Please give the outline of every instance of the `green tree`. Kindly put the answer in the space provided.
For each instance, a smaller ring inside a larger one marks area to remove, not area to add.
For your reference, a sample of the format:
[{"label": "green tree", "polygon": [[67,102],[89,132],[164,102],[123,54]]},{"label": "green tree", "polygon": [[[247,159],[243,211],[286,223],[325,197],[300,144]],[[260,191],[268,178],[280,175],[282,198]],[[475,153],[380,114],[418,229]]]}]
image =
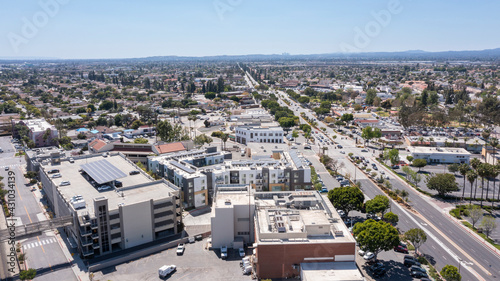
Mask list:
[{"label": "green tree", "polygon": [[458,185],[455,180],[455,176],[451,174],[445,173],[437,173],[427,178],[426,181],[427,187],[432,190],[436,190],[440,196],[444,196],[448,193],[459,190]]},{"label": "green tree", "polygon": [[293,138],[295,139],[299,137],[299,133],[295,130],[293,130],[292,135]]},{"label": "green tree", "polygon": [[448,164],[448,168],[447,166],[449,172],[454,174],[459,171],[460,165],[458,163],[454,163],[449,165]]},{"label": "green tree", "polygon": [[410,155],[409,155],[405,158],[410,162],[412,162],[414,159],[414,157]]},{"label": "green tree", "polygon": [[471,220],[473,228],[474,228],[476,223],[480,220],[483,215],[483,211],[482,210],[479,206],[470,204],[467,207],[467,208],[469,215],[468,215]]},{"label": "green tree", "polygon": [[399,219],[398,215],[392,212],[389,212],[385,214],[383,218],[384,218],[384,220],[393,225],[397,224],[399,220]]},{"label": "green tree", "polygon": [[368,213],[381,213],[381,217],[383,217],[385,212],[389,207],[389,200],[386,196],[382,195],[376,195],[373,199],[369,200],[365,203],[365,208]]},{"label": "green tree", "polygon": [[143,122],[139,120],[134,120],[136,121],[132,122],[131,127],[132,129],[136,130],[141,126],[145,124]]},{"label": "green tree", "polygon": [[399,234],[397,229],[390,224],[383,221],[379,221],[377,222],[371,219],[369,219],[362,223],[356,223],[353,230],[353,234],[359,244],[360,248],[365,249],[372,252],[376,255],[381,251],[386,251],[391,250],[400,243]]},{"label": "green tree", "polygon": [[27,270],[21,270],[19,274],[19,278],[22,280],[33,280],[35,277],[37,272],[36,269],[29,269]]},{"label": "green tree", "polygon": [[346,122],[346,123],[350,121],[354,120],[353,114],[347,113],[343,114],[341,117],[341,121]]},{"label": "green tree", "polygon": [[285,117],[281,117],[280,119],[279,117],[278,123],[279,123],[281,127],[285,128],[289,128],[294,126],[295,124],[295,120],[293,118]]},{"label": "green tree", "polygon": [[412,163],[413,166],[419,168],[419,173],[421,170],[421,168],[425,167],[427,165],[427,161],[424,159],[414,159]]},{"label": "green tree", "polygon": [[366,97],[365,102],[366,104],[373,105],[373,103],[374,101],[377,96],[377,91],[374,89],[368,89],[366,93]]},{"label": "green tree", "polygon": [[391,149],[389,152],[389,153],[388,157],[392,165],[395,165],[399,163],[399,150],[395,149]]},{"label": "green tree", "polygon": [[482,220],[480,225],[487,237],[489,237],[491,233],[491,232],[495,230],[497,226],[495,218],[490,215],[486,215],[488,216],[484,216]]},{"label": "green tree", "polygon": [[309,103],[310,99],[308,96],[301,96],[298,98],[298,102],[302,104],[305,104]]},{"label": "green tree", "polygon": [[349,212],[353,210],[361,210],[363,205],[364,199],[364,195],[358,187],[354,186],[345,186],[347,187],[342,187],[331,189],[328,193],[328,198],[332,203],[335,208],[339,209],[344,211],[348,217]]},{"label": "green tree", "polygon": [[144,138],[138,138],[134,140],[134,143],[137,144],[147,144],[148,142],[148,140]]},{"label": "green tree", "polygon": [[414,228],[409,230],[404,234],[405,239],[411,242],[412,244],[415,248],[415,253],[419,253],[418,252],[419,247],[425,243],[427,239],[427,237],[426,232],[419,228]]},{"label": "green tree", "polygon": [[461,279],[461,275],[458,270],[457,267],[450,265],[445,265],[440,272],[441,276],[447,281],[460,281]]},{"label": "green tree", "polygon": [[381,130],[378,128],[373,128],[369,126],[368,126],[362,130],[361,138],[362,137],[367,142],[368,142],[372,139],[381,137]]},{"label": "green tree", "polygon": [[202,134],[195,137],[194,140],[195,145],[200,146],[204,145],[206,143],[210,144],[213,140],[212,138],[204,134]]}]

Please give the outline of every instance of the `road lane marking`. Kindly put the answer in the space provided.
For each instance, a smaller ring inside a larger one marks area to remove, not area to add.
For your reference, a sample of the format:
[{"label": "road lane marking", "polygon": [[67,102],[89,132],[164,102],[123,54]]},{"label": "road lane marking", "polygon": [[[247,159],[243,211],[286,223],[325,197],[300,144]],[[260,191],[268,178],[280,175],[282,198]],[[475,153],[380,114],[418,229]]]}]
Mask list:
[{"label": "road lane marking", "polygon": [[46,243],[45,239],[44,241],[43,239],[42,244],[45,245]]},{"label": "road lane marking", "polygon": [[44,247],[43,246],[41,242],[40,241],[39,236],[37,236],[37,238],[40,243],[40,245],[42,249],[43,253],[45,253]]},{"label": "road lane marking", "polygon": [[28,216],[30,223],[32,223],[32,221],[28,212],[26,206],[24,206],[26,212]]},{"label": "road lane marking", "polygon": [[14,184],[16,188],[17,192],[17,196],[18,194],[22,202],[22,200],[23,200],[21,195],[17,186],[17,184]]}]

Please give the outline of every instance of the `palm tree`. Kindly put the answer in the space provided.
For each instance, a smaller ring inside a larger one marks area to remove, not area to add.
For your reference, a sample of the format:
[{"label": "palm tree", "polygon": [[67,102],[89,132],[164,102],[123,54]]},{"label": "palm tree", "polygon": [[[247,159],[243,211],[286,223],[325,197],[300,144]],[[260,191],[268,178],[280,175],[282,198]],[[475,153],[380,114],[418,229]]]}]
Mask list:
[{"label": "palm tree", "polygon": [[493,179],[493,188],[492,193],[493,191],[492,198],[492,208],[494,203],[495,187],[496,179],[500,173],[500,166],[498,165],[492,165],[492,173],[491,175]]},{"label": "palm tree", "polygon": [[[475,182],[477,178],[477,174],[474,169],[473,171],[472,169],[468,171],[466,175],[468,181],[470,182],[471,186],[470,200],[470,204],[472,204],[472,195],[474,182]],[[477,185],[476,186],[477,188]]]},{"label": "palm tree", "polygon": [[486,200],[487,202],[488,198],[489,190],[489,186],[491,179],[492,176],[493,178],[495,171],[495,167],[493,165],[486,163],[487,169],[487,188],[485,201]]},{"label": "palm tree", "polygon": [[229,134],[227,134],[223,133],[221,138],[223,142],[224,146],[224,151],[226,148],[226,143],[229,137]]},{"label": "palm tree", "polygon": [[463,201],[465,190],[466,176],[467,172],[471,169],[468,163],[462,163],[459,167],[459,171],[462,176],[463,176],[464,181],[463,188],[462,199]]},{"label": "palm tree", "polygon": [[[473,159],[469,161],[471,166],[475,171],[477,175],[477,170],[479,166],[481,163],[481,161],[477,158],[473,158]],[[474,194],[474,199],[476,199],[477,187],[477,180],[476,183]],[[472,197],[472,192],[471,195]]]},{"label": "palm tree", "polygon": [[481,193],[481,197],[480,204],[482,208],[483,199],[484,187],[484,181],[485,177],[488,177],[489,173],[489,169],[488,164],[484,163],[481,163],[478,167],[477,171],[479,176],[481,177],[481,189],[482,189]]}]

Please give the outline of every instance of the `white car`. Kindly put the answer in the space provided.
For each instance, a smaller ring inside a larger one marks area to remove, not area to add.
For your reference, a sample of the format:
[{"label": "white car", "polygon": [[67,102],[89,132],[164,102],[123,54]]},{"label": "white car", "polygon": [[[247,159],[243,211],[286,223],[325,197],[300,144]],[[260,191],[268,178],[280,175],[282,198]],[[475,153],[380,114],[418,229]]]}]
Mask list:
[{"label": "white car", "polygon": [[62,181],[60,184],[60,186],[65,186],[70,185],[70,181]]},{"label": "white car", "polygon": [[99,187],[98,186],[98,191],[102,191],[107,190],[111,188],[111,186],[107,185]]},{"label": "white car", "polygon": [[222,259],[226,259],[227,257],[227,246],[222,246],[221,249],[221,257]]},{"label": "white car", "polygon": [[62,177],[60,173],[59,173],[52,175],[52,178],[61,178]]},{"label": "white car", "polygon": [[367,253],[363,250],[361,248],[358,252],[358,254],[361,256],[363,256]]},{"label": "white car", "polygon": [[380,174],[384,174],[386,173],[382,170],[381,169]]},{"label": "white car", "polygon": [[370,252],[368,252],[362,257],[366,260],[369,260],[375,257],[374,253]]},{"label": "white car", "polygon": [[185,248],[185,247],[184,243],[180,243],[178,246],[176,251],[177,255],[183,255]]},{"label": "white car", "polygon": [[244,256],[245,258],[245,252],[244,248],[239,248],[239,256],[243,258]]}]

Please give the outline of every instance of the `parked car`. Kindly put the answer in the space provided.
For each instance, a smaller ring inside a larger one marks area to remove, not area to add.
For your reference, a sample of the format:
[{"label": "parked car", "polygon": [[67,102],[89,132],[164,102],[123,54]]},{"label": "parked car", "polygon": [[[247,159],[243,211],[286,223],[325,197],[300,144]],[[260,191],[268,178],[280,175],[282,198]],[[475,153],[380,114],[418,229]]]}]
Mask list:
[{"label": "parked car", "polygon": [[70,181],[62,181],[60,184],[60,186],[65,186],[70,185]]},{"label": "parked car", "polygon": [[136,175],[141,173],[137,170],[132,170],[134,171],[130,171],[129,174],[130,175]]},{"label": "parked car", "polygon": [[419,271],[412,271],[410,274],[412,277],[421,279],[422,278],[426,278],[428,277],[427,273],[426,273]]},{"label": "parked car", "polygon": [[327,193],[328,191],[329,190],[325,187],[323,187],[320,192],[323,193]]},{"label": "parked car", "polygon": [[304,149],[311,149],[311,146],[310,145],[306,145],[305,144]]},{"label": "parked car", "polygon": [[61,178],[62,177],[60,173],[59,173],[52,175],[52,178]]},{"label": "parked car", "polygon": [[5,171],[9,171],[9,167],[5,167]]},{"label": "parked car", "polygon": [[363,259],[368,260],[370,260],[374,258],[375,256],[375,254],[371,252],[367,252],[363,257]]},{"label": "parked car", "polygon": [[421,264],[417,261],[413,259],[414,260],[410,259],[404,259],[404,264],[406,267],[410,267],[414,265],[421,266]]},{"label": "parked car", "polygon": [[222,246],[221,249],[221,257],[222,259],[226,259],[227,257],[227,246]]},{"label": "parked car", "polygon": [[381,268],[385,268],[385,267],[382,262],[378,262],[374,264],[369,267],[369,268],[371,271],[375,271]]},{"label": "parked car", "polygon": [[340,151],[341,154],[345,154],[345,151]]},{"label": "parked car", "polygon": [[244,248],[239,248],[239,249],[238,253],[239,251],[239,256],[243,258],[244,256],[245,258],[245,252]]},{"label": "parked car", "polygon": [[390,168],[395,169],[399,169],[399,165],[394,165]]},{"label": "parked car", "polygon": [[184,243],[180,243],[178,246],[176,251],[177,255],[183,255],[185,248],[185,247]]},{"label": "parked car", "polygon": [[367,253],[362,249],[360,249],[359,251],[358,249],[358,254],[361,256],[363,256]]},{"label": "parked car", "polygon": [[103,185],[105,186],[101,186],[97,188],[99,192],[100,191],[104,191],[107,190],[111,188],[111,186],[107,185]]},{"label": "parked car", "polygon": [[364,149],[362,149],[361,152],[368,152],[368,150]]},{"label": "parked car", "polygon": [[409,253],[407,248],[400,245],[399,245],[395,247],[394,246],[394,251],[402,253],[404,253],[408,254]]},{"label": "parked car", "polygon": [[176,271],[176,266],[174,265],[163,265],[163,266],[159,268],[159,276],[160,278],[164,278],[168,276],[170,274]]},{"label": "parked car", "polygon": [[337,148],[342,149],[343,147],[343,146],[339,144],[338,146],[337,144]]},{"label": "parked car", "polygon": [[373,274],[374,277],[380,277],[384,275],[385,275],[386,271],[387,271],[385,267],[381,268],[380,268],[374,271]]},{"label": "parked car", "polygon": [[410,267],[410,271],[419,271],[425,273],[426,273],[426,270],[423,268],[419,266],[414,265]]}]

